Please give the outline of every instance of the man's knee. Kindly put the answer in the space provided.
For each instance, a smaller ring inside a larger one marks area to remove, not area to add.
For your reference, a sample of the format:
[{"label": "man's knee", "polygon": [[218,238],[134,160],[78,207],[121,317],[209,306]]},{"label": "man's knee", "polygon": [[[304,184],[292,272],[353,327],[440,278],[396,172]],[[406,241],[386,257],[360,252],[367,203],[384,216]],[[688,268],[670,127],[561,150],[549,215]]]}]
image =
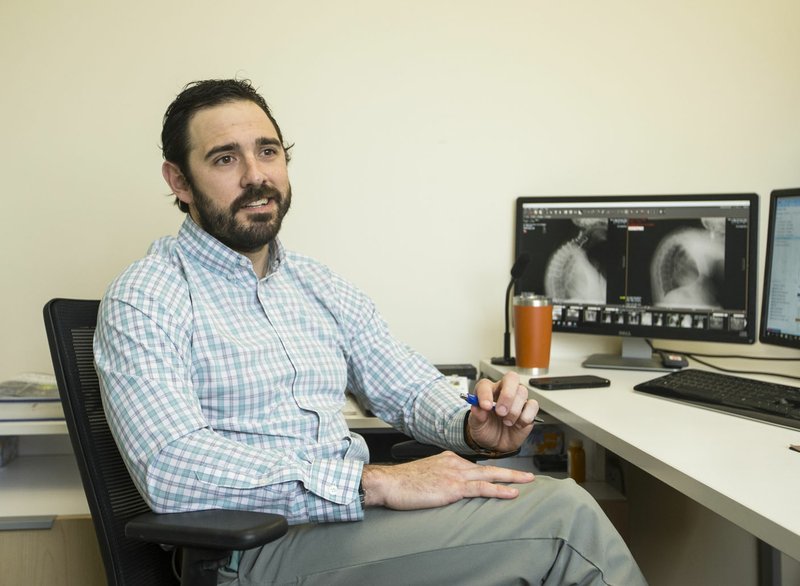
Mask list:
[{"label": "man's knee", "polygon": [[525,511],[520,517],[524,519],[527,514],[538,520],[539,531],[542,535],[542,525],[549,527],[548,535],[567,540],[580,528],[582,532],[593,529],[607,530],[607,524],[610,523],[595,499],[582,487],[570,479],[554,479],[547,477],[540,477],[520,492],[521,504]]}]

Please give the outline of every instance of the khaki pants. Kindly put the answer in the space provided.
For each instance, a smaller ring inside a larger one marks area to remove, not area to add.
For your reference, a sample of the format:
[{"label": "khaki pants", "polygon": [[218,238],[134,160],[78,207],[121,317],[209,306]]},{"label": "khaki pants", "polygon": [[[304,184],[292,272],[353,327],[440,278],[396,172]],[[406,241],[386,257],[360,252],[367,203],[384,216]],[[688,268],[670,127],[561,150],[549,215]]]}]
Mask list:
[{"label": "khaki pants", "polygon": [[626,545],[592,497],[571,480],[556,480],[541,476],[528,485],[519,485],[521,495],[515,500],[466,499],[445,507],[416,511],[393,511],[381,508],[367,509],[364,522],[293,526],[285,537],[260,549],[245,552],[241,558],[238,578],[220,576],[220,582],[240,586],[297,584],[326,586],[339,585],[388,585],[477,586],[523,584],[565,585],[569,584],[634,586],[646,583]]}]

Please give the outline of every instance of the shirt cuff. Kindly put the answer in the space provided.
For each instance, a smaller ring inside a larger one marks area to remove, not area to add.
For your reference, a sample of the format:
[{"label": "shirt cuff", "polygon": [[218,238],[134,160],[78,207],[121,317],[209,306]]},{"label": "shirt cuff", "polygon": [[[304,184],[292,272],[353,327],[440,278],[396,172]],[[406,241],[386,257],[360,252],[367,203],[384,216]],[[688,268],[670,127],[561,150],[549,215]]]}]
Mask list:
[{"label": "shirt cuff", "polygon": [[364,463],[359,460],[346,459],[342,460],[334,459],[315,460],[312,464],[308,482],[303,483],[307,490],[307,504],[309,521],[318,523],[344,521],[356,521],[363,519],[363,508],[361,507],[358,490],[361,479]]}]

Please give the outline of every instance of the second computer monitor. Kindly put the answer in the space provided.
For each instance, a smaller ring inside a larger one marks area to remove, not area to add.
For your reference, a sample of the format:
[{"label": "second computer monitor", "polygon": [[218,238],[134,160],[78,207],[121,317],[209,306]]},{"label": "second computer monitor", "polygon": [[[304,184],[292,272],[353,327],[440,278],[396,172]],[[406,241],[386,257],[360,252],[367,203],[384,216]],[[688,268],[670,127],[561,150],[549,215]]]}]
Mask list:
[{"label": "second computer monitor", "polygon": [[777,345],[800,349],[800,189],[782,189],[771,192],[764,272],[764,286],[763,290],[760,334],[759,338],[762,343]]},{"label": "second computer monitor", "polygon": [[517,291],[529,291],[551,297],[554,306],[553,331],[622,336],[624,345],[620,355],[593,355],[584,365],[611,368],[663,369],[658,357],[652,357],[644,338],[691,340],[711,342],[753,343],[756,335],[756,307],[758,199],[755,194],[711,194],[707,195],[523,197],[517,199],[515,247],[517,255],[526,252],[532,261],[517,285]]}]

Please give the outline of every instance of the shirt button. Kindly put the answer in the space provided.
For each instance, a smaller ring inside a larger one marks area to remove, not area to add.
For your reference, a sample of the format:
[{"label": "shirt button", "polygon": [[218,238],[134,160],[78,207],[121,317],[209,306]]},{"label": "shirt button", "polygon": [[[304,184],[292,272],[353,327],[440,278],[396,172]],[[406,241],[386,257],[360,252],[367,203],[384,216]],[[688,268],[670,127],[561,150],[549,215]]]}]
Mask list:
[{"label": "shirt button", "polygon": [[339,493],[339,488],[335,485],[328,485],[327,490],[328,494],[331,496],[337,496]]}]

